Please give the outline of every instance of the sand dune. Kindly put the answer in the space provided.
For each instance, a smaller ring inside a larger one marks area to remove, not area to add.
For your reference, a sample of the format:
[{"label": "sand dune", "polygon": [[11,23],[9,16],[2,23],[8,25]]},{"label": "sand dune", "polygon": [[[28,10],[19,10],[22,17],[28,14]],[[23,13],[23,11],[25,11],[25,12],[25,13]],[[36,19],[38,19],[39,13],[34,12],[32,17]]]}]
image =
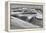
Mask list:
[{"label": "sand dune", "polygon": [[32,25],[34,24],[29,23],[26,21],[21,20],[12,16],[10,17],[12,18],[11,21],[12,21],[11,24],[11,28],[14,29],[22,29],[26,28],[24,29],[28,28],[29,29],[35,27],[33,28],[39,27],[41,26]]}]

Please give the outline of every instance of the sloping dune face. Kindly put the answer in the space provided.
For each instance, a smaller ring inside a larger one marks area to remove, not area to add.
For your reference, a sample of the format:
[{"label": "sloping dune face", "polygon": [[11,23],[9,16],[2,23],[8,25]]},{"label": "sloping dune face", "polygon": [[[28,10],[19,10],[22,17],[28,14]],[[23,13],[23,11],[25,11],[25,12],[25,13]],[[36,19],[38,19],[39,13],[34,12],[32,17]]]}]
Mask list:
[{"label": "sloping dune face", "polygon": [[43,6],[42,5],[38,5],[26,4],[10,4],[10,9],[11,13],[10,17],[11,16],[10,20],[11,18],[10,27],[12,29],[26,29],[35,28],[39,28],[43,27]]}]

